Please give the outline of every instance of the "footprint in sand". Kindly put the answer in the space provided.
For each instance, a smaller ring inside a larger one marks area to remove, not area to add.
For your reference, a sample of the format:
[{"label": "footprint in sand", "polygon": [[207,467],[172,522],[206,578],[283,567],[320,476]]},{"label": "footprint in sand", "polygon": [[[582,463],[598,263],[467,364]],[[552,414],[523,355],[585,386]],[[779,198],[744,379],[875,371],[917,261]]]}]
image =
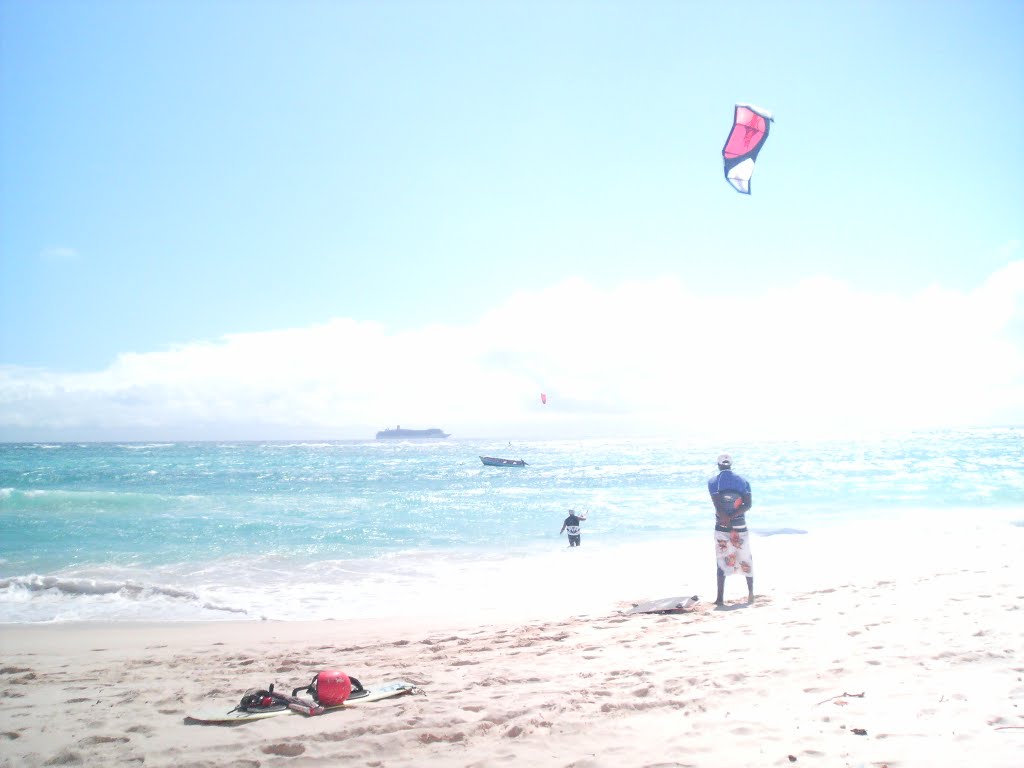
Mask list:
[{"label": "footprint in sand", "polygon": [[93,736],[81,740],[78,742],[80,746],[89,746],[103,744],[108,744],[112,743],[121,744],[129,742],[129,739],[125,737],[101,736]]},{"label": "footprint in sand", "polygon": [[305,747],[301,744],[295,743],[293,744],[283,743],[265,746],[260,750],[266,754],[288,757],[295,757],[305,753]]},{"label": "footprint in sand", "polygon": [[440,742],[445,742],[449,743],[456,742],[462,742],[465,738],[465,734],[459,732],[451,734],[444,734],[440,735],[434,734],[421,734],[418,739],[422,744],[432,744]]},{"label": "footprint in sand", "polygon": [[84,764],[85,761],[81,754],[70,750],[64,749],[48,760],[43,764],[48,766],[55,765],[77,765]]}]

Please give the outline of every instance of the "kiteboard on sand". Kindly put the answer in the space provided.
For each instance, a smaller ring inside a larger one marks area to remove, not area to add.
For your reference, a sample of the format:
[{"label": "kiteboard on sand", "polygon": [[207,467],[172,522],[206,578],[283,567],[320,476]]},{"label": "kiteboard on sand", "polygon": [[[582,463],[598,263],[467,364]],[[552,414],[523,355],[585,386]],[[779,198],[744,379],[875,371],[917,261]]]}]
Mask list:
[{"label": "kiteboard on sand", "polygon": [[638,604],[626,612],[627,614],[650,613],[681,613],[689,611],[698,601],[698,597],[694,595],[689,597],[679,596],[659,599]]},{"label": "kiteboard on sand", "polygon": [[[222,708],[215,710],[209,710],[186,716],[184,720],[186,724],[213,725],[233,725],[288,714],[296,710],[283,705],[279,708],[251,711],[235,709],[227,712]],[[354,694],[344,704],[323,708],[323,713],[394,697],[411,694],[419,691],[418,687],[408,681],[396,680],[367,686],[365,694],[359,693]]]}]

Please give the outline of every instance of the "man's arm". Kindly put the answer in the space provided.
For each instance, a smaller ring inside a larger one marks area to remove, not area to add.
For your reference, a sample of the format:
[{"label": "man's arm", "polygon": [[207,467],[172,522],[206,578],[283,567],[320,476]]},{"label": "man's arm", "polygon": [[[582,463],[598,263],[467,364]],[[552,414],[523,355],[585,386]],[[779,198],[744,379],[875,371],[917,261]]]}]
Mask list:
[{"label": "man's arm", "polygon": [[726,528],[731,528],[731,518],[730,511],[724,508],[719,494],[711,494],[716,513],[716,520],[719,525]]},{"label": "man's arm", "polygon": [[749,490],[744,492],[738,500],[738,505],[736,509],[736,514],[742,514],[749,510],[752,506],[752,495]]}]

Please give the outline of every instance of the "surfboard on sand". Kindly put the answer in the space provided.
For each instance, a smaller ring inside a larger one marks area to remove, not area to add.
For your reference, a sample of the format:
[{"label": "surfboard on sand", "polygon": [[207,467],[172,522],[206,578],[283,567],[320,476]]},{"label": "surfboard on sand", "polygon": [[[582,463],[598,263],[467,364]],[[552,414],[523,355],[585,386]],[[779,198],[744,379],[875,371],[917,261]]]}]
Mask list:
[{"label": "surfboard on sand", "polygon": [[648,613],[681,613],[689,611],[698,601],[698,597],[695,595],[691,596],[675,596],[641,603],[625,612],[629,614]]},{"label": "surfboard on sand", "polygon": [[[292,709],[282,706],[281,708],[259,711],[227,711],[223,708],[216,710],[208,710],[189,715],[184,718],[185,724],[216,725],[233,725],[293,713]],[[366,687],[367,694],[348,699],[344,704],[324,708],[324,713],[381,700],[414,693],[419,690],[414,684],[401,680],[380,683]]]}]

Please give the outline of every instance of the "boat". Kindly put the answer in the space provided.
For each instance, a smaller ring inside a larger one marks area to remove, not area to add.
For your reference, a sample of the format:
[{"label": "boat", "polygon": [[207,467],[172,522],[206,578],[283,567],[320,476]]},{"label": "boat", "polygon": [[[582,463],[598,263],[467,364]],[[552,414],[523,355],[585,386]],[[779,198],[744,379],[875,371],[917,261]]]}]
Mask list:
[{"label": "boat", "polygon": [[487,466],[501,466],[520,467],[527,466],[527,463],[521,459],[514,459],[480,456],[482,463]]},{"label": "boat", "polygon": [[376,433],[376,439],[437,439],[450,437],[450,435],[437,428],[421,429],[404,429],[398,426],[394,429],[387,428]]}]

